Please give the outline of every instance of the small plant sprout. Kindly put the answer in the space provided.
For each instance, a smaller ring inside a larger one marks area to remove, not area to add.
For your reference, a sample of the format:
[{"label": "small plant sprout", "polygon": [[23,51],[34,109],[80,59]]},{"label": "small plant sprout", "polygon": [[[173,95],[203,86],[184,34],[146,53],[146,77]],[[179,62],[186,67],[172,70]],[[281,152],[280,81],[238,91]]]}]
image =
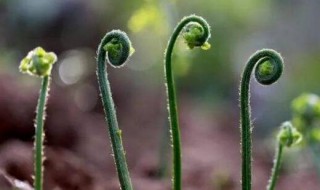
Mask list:
[{"label": "small plant sprout", "polygon": [[298,97],[292,101],[293,123],[297,128],[304,136],[304,140],[303,144],[308,148],[312,156],[314,164],[316,167],[319,177],[320,175],[320,150],[319,146],[320,140],[320,97],[315,94],[303,94]]},{"label": "small plant sprout", "polygon": [[45,109],[48,96],[49,87],[50,81],[50,77],[53,64],[57,61],[57,56],[52,52],[46,52],[42,47],[38,47],[31,51],[30,51],[26,57],[22,59],[21,63],[19,68],[22,73],[26,73],[30,75],[35,76],[42,78],[42,82],[39,99],[38,100],[36,120],[35,127],[36,128],[35,133],[35,153],[34,157],[35,161],[34,166],[35,177],[34,178],[34,186],[36,190],[42,190],[43,188],[43,157],[44,151],[43,153],[44,145],[43,147],[44,135],[44,122],[46,114],[45,113]]},{"label": "small plant sprout", "polygon": [[253,54],[249,59],[244,69],[242,76],[240,87],[240,111],[241,122],[240,126],[241,136],[241,143],[242,165],[242,190],[251,190],[251,164],[252,158],[251,154],[252,148],[252,139],[251,135],[252,131],[251,118],[251,110],[249,102],[250,85],[250,81],[253,70],[255,69],[255,77],[258,82],[263,85],[269,85],[277,81],[280,77],[283,71],[283,60],[280,54],[273,50],[269,49],[262,49]]},{"label": "small plant sprout", "polygon": [[320,118],[320,97],[315,94],[303,94],[298,97],[292,101],[292,107],[293,115],[294,119],[299,120],[297,124],[299,124],[300,130],[305,130],[304,127],[311,127],[312,123],[316,122],[316,120]]},{"label": "small plant sprout", "polygon": [[281,124],[280,130],[277,136],[278,145],[276,151],[274,162],[274,163],[269,181],[267,188],[267,190],[274,190],[276,185],[277,180],[279,175],[282,159],[283,151],[284,147],[291,147],[301,142],[302,138],[302,134],[297,131],[292,125],[291,122],[288,121]]},{"label": "small plant sprout", "polygon": [[182,183],[181,182],[181,149],[180,132],[178,118],[178,113],[175,90],[173,73],[171,63],[172,54],[175,43],[181,31],[185,42],[191,50],[195,47],[201,47],[202,49],[206,49],[210,48],[208,41],[210,37],[210,27],[206,21],[201,17],[194,15],[189,16],[185,17],[179,22],[174,30],[172,35],[168,43],[167,48],[165,52],[165,64],[164,71],[166,78],[167,96],[170,126],[172,146],[173,148],[173,170],[172,168],[173,175],[172,179],[173,183],[173,190],[181,190]]},{"label": "small plant sprout", "polygon": [[123,66],[133,52],[130,40],[127,35],[127,34],[119,30],[113,30],[105,35],[99,45],[97,53],[97,75],[102,102],[105,114],[105,118],[108,124],[108,128],[112,146],[114,157],[116,167],[120,184],[122,190],[131,190],[133,189],[126,161],[125,153],[122,142],[121,135],[121,131],[118,126],[117,118],[113,99],[109,82],[107,76],[106,63],[105,65],[106,58],[110,65],[114,67],[119,67]]}]

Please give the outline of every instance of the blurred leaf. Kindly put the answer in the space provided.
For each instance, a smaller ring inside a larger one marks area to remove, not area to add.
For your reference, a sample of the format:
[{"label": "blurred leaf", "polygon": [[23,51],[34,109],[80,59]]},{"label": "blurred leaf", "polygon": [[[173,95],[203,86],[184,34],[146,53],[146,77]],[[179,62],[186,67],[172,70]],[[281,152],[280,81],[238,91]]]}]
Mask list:
[{"label": "blurred leaf", "polygon": [[155,4],[147,3],[149,4],[144,5],[140,8],[134,12],[134,13],[131,17],[128,22],[128,26],[131,31],[137,33],[135,32],[140,32],[148,27],[151,27],[157,30],[166,30],[167,26],[164,21],[163,14]]}]

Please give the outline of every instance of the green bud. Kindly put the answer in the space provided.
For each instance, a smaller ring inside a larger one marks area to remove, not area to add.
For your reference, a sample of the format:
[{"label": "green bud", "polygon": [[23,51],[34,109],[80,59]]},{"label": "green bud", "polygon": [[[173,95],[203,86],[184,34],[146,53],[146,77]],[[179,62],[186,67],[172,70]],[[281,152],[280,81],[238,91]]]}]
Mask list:
[{"label": "green bud", "polygon": [[279,132],[277,137],[279,142],[284,146],[289,147],[293,146],[300,143],[302,140],[302,134],[296,130],[291,123],[291,122],[288,121],[283,123],[282,124],[280,128],[281,128]]},{"label": "green bud", "polygon": [[320,97],[314,94],[302,94],[302,95],[298,97],[292,101],[292,107],[293,113],[306,121],[311,122],[315,119],[320,117]]},{"label": "green bud", "polygon": [[209,49],[210,48],[210,44],[207,42],[203,42],[203,38],[204,32],[202,27],[199,23],[193,22],[191,22],[185,26],[183,31],[182,34],[186,44],[187,44],[190,49],[192,49],[195,47],[200,47],[205,50]]},{"label": "green bud", "polygon": [[107,53],[108,51],[109,56],[113,59],[114,59],[118,58],[121,54],[122,50],[122,46],[121,43],[119,43],[118,39],[114,38],[104,46],[104,49]]},{"label": "green bud", "polygon": [[311,140],[316,142],[320,142],[320,128],[316,127],[318,128],[312,128],[310,132],[310,136]]},{"label": "green bud", "polygon": [[265,62],[259,65],[258,68],[257,68],[260,75],[265,76],[272,75],[274,71],[274,66],[271,62],[270,64],[270,61],[265,61]]},{"label": "green bud", "polygon": [[124,65],[127,60],[135,51],[135,49],[133,48],[129,39],[124,39],[116,37],[114,37],[107,43],[103,47],[103,49],[107,52],[108,58],[109,63],[113,66],[116,67],[120,67]]},{"label": "green bud", "polygon": [[55,53],[51,52],[46,52],[43,48],[39,47],[38,47],[31,51],[30,51],[26,57],[21,60],[19,68],[22,73],[26,73],[34,76],[43,77],[51,74],[52,66],[57,60],[57,57]]}]

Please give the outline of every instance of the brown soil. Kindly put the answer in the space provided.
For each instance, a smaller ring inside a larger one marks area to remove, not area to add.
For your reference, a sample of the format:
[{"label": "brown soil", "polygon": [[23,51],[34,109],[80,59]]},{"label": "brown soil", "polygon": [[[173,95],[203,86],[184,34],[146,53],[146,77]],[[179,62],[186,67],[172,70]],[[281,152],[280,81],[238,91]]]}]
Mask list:
[{"label": "brown soil", "polygon": [[[53,87],[49,101],[46,123],[46,146],[45,151],[46,159],[44,163],[45,169],[44,190],[118,190],[119,186],[115,170],[102,109],[99,101],[95,109],[89,112],[82,111],[73,104],[67,90],[57,87]],[[184,190],[235,190],[240,189],[240,165],[239,138],[237,110],[230,111],[227,116],[212,117],[213,113],[203,113],[195,108],[195,104],[190,98],[180,98],[180,104],[182,141],[183,147],[183,184]],[[170,171],[166,177],[161,179],[157,177],[158,159],[162,130],[166,123],[165,102],[160,92],[149,92],[148,96],[142,98],[137,95],[130,94],[125,103],[116,100],[120,125],[123,131],[123,138],[134,187],[138,190],[161,190],[170,189]],[[21,181],[25,181],[24,188],[28,189],[27,184],[32,184],[33,162],[33,120],[35,113],[37,90],[24,88],[11,77],[1,77],[0,82],[0,143],[0,170],[4,171],[0,174],[0,189],[8,189]],[[311,170],[289,170],[294,172],[288,172],[284,169],[279,181],[278,189],[285,190],[316,190],[319,186],[315,172]],[[257,144],[254,149],[253,180],[253,189],[265,189],[272,164],[272,152],[265,151],[262,144]],[[126,97],[126,93],[120,89],[114,93],[116,97]]]}]

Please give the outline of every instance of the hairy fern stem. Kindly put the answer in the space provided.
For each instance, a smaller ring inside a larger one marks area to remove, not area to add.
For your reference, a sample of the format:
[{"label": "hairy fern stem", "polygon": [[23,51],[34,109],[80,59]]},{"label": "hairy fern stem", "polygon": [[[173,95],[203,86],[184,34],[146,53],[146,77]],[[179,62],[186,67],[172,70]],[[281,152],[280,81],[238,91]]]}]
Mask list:
[{"label": "hairy fern stem", "polygon": [[251,110],[249,102],[250,81],[252,73],[255,67],[255,77],[257,81],[261,84],[265,85],[269,85],[277,81],[280,77],[282,73],[283,69],[283,60],[280,54],[273,50],[269,49],[263,49],[258,51],[251,56],[248,61],[243,72],[240,87],[240,111],[241,123],[240,127],[241,135],[241,143],[242,165],[242,190],[251,190],[251,164],[252,158],[251,154],[252,146],[252,139],[251,134],[252,130],[251,119]]},{"label": "hairy fern stem", "polygon": [[174,31],[168,43],[167,48],[165,54],[165,65],[164,69],[166,80],[168,108],[169,114],[170,130],[171,132],[173,152],[173,175],[172,179],[173,183],[173,190],[181,190],[182,186],[181,177],[182,179],[181,168],[181,148],[180,131],[178,119],[178,110],[177,106],[174,80],[171,63],[171,59],[174,46],[177,39],[181,31],[184,29],[182,36],[183,36],[189,48],[198,47],[206,48],[208,45],[208,40],[210,36],[210,28],[207,22],[201,17],[193,15],[184,18],[179,22]]},{"label": "hairy fern stem", "polygon": [[35,177],[34,186],[36,190],[42,190],[43,180],[43,160],[44,148],[43,143],[45,134],[44,131],[45,109],[48,95],[50,80],[50,76],[46,76],[42,78],[42,83],[40,92],[40,96],[38,101],[37,110],[36,123],[35,144]]},{"label": "hairy fern stem", "polygon": [[48,94],[49,89],[51,72],[53,64],[57,61],[57,56],[52,52],[46,52],[42,47],[37,47],[28,53],[26,57],[21,60],[19,68],[22,73],[26,73],[30,75],[42,78],[42,82],[38,102],[36,113],[35,131],[34,152],[34,174],[35,172],[34,181],[34,186],[35,190],[43,190],[43,173],[44,169],[43,165],[44,155],[44,139],[45,135],[44,130],[44,122],[46,115],[45,111]]},{"label": "hairy fern stem", "polygon": [[97,56],[97,74],[103,107],[105,114],[105,118],[108,124],[109,136],[111,140],[112,148],[116,167],[120,184],[122,190],[131,190],[133,189],[128,168],[126,160],[125,152],[123,146],[121,135],[121,131],[118,126],[116,112],[110,86],[107,75],[106,64],[106,58],[111,65],[115,67],[119,67],[123,66],[128,59],[130,55],[131,43],[128,37],[124,32],[117,30],[113,30],[105,35],[98,47]]}]

